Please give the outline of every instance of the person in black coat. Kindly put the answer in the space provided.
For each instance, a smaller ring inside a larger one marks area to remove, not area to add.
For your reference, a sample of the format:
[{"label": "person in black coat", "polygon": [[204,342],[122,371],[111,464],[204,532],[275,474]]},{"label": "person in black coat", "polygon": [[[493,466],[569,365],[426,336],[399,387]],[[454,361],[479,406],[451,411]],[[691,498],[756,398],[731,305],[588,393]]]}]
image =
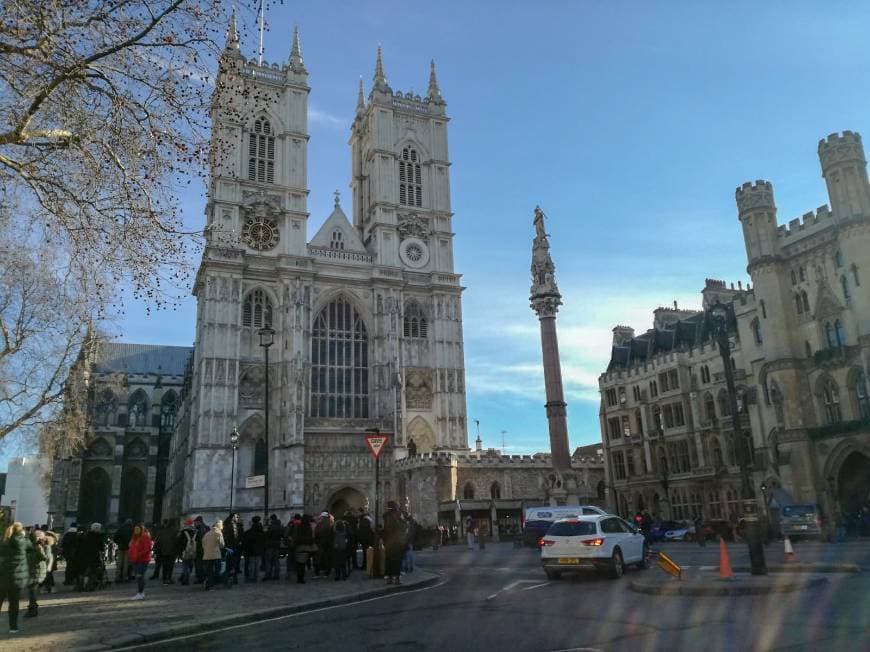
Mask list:
[{"label": "person in black coat", "polygon": [[276,580],[280,579],[280,575],[279,556],[284,534],[284,529],[276,514],[271,514],[269,520],[269,524],[265,536],[264,562],[265,568],[264,580]]},{"label": "person in black coat", "polygon": [[127,560],[127,555],[131,538],[133,533],[133,524],[131,519],[126,519],[124,523],[116,531],[113,539],[117,547],[115,583],[120,583],[125,582],[130,580],[132,576],[132,567]]},{"label": "person in black coat", "polygon": [[297,583],[305,583],[305,570],[310,555],[317,551],[312,528],[311,516],[305,513],[298,522],[293,525],[291,532],[291,541],[296,569]]},{"label": "person in black coat", "polygon": [[242,544],[245,555],[245,577],[246,581],[258,582],[259,576],[259,572],[265,552],[265,531],[262,524],[260,516],[255,516],[249,529],[244,532],[242,536]]},{"label": "person in black coat", "polygon": [[369,547],[373,547],[375,543],[375,537],[370,516],[361,508],[360,513],[357,523],[356,534],[357,543],[361,545],[364,551],[363,560],[361,567],[364,571],[367,566],[367,557],[366,552]]},{"label": "person in black coat", "polygon": [[388,508],[383,517],[383,539],[385,550],[385,575],[387,583],[400,584],[402,558],[407,544],[407,525],[402,517],[397,504],[393,501],[388,501]]},{"label": "person in black coat", "polygon": [[242,551],[241,547],[242,543],[242,529],[239,517],[237,513],[231,512],[224,521],[223,535],[226,548],[226,569],[225,573],[228,584],[238,582],[237,578]]},{"label": "person in black coat", "polygon": [[77,552],[77,546],[79,542],[79,534],[75,521],[61,539],[61,552],[64,558],[66,564],[65,569],[64,585],[75,585],[79,570]]},{"label": "person in black coat", "polygon": [[203,561],[203,554],[202,539],[210,528],[206,526],[202,517],[198,515],[194,520],[194,528],[196,532],[196,557],[194,565],[195,573],[195,583],[200,584],[204,583],[208,574],[206,565]]}]

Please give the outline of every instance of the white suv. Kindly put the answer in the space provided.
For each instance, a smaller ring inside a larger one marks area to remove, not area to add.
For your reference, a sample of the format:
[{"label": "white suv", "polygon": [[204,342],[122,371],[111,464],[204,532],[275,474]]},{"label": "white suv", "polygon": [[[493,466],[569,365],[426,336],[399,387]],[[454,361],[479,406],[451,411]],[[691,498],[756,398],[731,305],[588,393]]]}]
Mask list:
[{"label": "white suv", "polygon": [[585,515],[577,517],[562,519],[554,523],[541,540],[541,561],[548,579],[558,579],[563,571],[591,570],[606,570],[611,577],[618,578],[622,576],[626,564],[635,564],[640,568],[646,568],[648,546],[643,535],[636,528],[620,518],[612,515]]}]

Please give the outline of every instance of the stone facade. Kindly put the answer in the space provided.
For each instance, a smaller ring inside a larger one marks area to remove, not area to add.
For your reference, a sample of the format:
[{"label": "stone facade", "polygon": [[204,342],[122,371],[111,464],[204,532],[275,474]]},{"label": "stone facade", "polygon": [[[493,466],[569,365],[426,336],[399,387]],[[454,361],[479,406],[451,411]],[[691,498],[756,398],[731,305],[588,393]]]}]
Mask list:
[{"label": "stone facade", "polygon": [[[752,475],[757,497],[773,510],[788,502],[821,504],[829,516],[837,509],[847,514],[870,501],[870,402],[867,379],[870,362],[870,285],[870,187],[860,135],[847,131],[821,140],[818,150],[831,204],[779,226],[771,183],[763,180],[745,184],[735,191],[739,217],[742,224],[752,286],[734,288],[709,279],[703,293],[705,310],[718,301],[729,305],[732,315],[732,353],[738,387],[740,428],[751,440]],[[658,309],[654,329],[638,337],[626,326],[615,327],[611,364],[599,380],[602,397],[601,426],[606,453],[610,505],[625,516],[643,507],[667,516],[688,518],[701,511],[707,518],[722,518],[740,509],[735,495],[739,488],[720,357],[705,328],[706,313]],[[681,418],[675,421],[675,406],[680,406]]]},{"label": "stone facade", "polygon": [[88,394],[87,408],[90,424],[83,451],[53,462],[48,514],[54,527],[66,529],[72,522],[86,523],[97,522],[113,526],[127,518],[155,524],[163,517],[163,501],[170,440],[181,398],[186,366],[192,352],[192,348],[118,343],[94,340],[87,343],[71,373],[83,375]]},{"label": "stone facade", "polygon": [[[344,215],[337,191],[334,210],[311,240],[307,239],[308,76],[296,36],[287,65],[258,64],[241,56],[235,29],[231,29],[220,67],[213,106],[213,155],[206,214],[208,238],[194,289],[198,304],[196,343],[188,394],[174,439],[167,500],[168,513],[226,515],[231,501],[243,514],[263,510],[264,489],[248,487],[248,477],[262,475],[268,459],[269,509],[281,515],[374,503],[373,461],[362,438],[367,428],[390,434],[390,444],[381,459],[381,498],[393,497],[392,462],[405,455],[411,442],[418,452],[467,450],[464,364],[460,276],[454,272],[446,111],[432,65],[427,97],[391,90],[378,52],[373,88],[366,99],[361,86],[351,136],[352,222]],[[275,329],[274,344],[269,351],[269,433],[266,439],[264,351],[258,344],[258,331],[265,325]],[[235,462],[229,438],[235,427],[241,436]]]},{"label": "stone facade", "polygon": [[[524,508],[552,504],[565,496],[560,477],[554,470],[551,455],[502,455],[495,449],[470,453],[437,452],[420,454],[396,461],[394,465],[397,485],[397,494],[406,498],[408,507],[420,523],[427,526],[437,524],[464,527],[464,517],[471,516],[486,535],[517,535]],[[577,482],[576,494],[581,504],[603,505],[605,493],[603,457],[599,447],[589,451],[587,447],[577,450],[571,458],[573,476]]]}]

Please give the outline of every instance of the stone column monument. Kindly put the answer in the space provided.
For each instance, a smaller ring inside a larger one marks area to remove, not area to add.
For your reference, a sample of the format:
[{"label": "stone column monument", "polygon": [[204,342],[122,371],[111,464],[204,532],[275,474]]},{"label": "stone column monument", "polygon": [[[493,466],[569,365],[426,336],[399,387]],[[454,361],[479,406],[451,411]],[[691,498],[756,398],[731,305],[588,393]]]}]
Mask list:
[{"label": "stone column monument", "polygon": [[571,466],[566,417],[566,405],[563,394],[562,378],[556,328],[556,314],[562,301],[554,276],[555,268],[550,256],[548,239],[544,226],[544,215],[539,206],[534,209],[535,236],[532,248],[530,306],[540,319],[542,348],[546,395],[546,412],[548,420],[552,463],[557,474],[563,477],[571,471]]}]

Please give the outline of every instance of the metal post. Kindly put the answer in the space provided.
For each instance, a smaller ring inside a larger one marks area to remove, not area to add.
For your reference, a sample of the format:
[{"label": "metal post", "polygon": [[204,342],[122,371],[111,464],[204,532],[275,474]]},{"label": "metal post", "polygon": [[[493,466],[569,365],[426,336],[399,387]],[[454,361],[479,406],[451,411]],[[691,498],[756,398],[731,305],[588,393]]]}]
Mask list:
[{"label": "metal post", "polygon": [[234,506],[235,484],[236,481],[235,476],[236,453],[238,448],[239,434],[237,428],[234,429],[230,437],[231,446],[232,450],[231,467],[230,492],[230,507],[229,511],[232,513]]},{"label": "metal post", "polygon": [[377,533],[378,526],[379,512],[380,507],[379,506],[379,455],[375,459],[375,503],[374,526],[375,533]]},{"label": "metal post", "polygon": [[754,493],[749,468],[751,460],[747,460],[747,453],[740,426],[736,393],[730,351],[730,345],[725,318],[716,316],[716,339],[723,364],[732,422],[732,437],[740,469],[743,510],[744,532],[748,547],[752,575],[766,575],[767,571],[762,538]]},{"label": "metal post", "polygon": [[269,473],[270,459],[269,428],[269,413],[270,409],[269,402],[270,393],[269,382],[269,354],[268,356],[269,346],[264,346],[265,358],[265,395],[264,399],[265,421],[265,426],[264,430],[266,454],[266,461],[264,477],[264,524],[268,524],[269,500]]}]

